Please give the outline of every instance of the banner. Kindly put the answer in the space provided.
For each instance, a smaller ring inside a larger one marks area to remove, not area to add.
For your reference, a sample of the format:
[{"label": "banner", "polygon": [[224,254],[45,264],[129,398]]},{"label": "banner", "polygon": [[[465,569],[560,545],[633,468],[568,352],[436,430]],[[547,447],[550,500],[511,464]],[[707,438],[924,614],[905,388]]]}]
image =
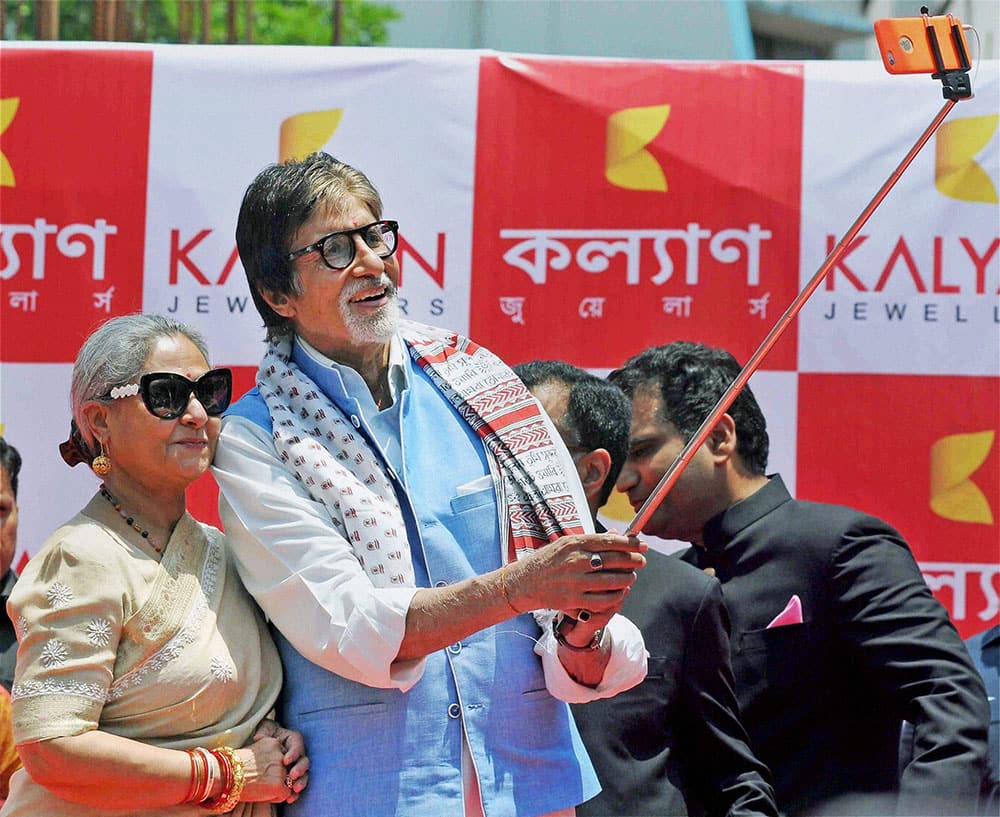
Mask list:
[{"label": "banner", "polygon": [[[93,495],[97,478],[61,463],[57,445],[68,436],[70,368],[83,337],[107,317],[141,310],[172,315],[203,330],[215,364],[234,367],[237,393],[251,387],[264,336],[235,248],[235,223],[243,192],[256,173],[271,163],[321,148],[362,169],[384,196],[385,216],[399,221],[403,311],[411,318],[467,332],[512,363],[557,357],[603,374],[652,344],[687,338],[725,347],[746,360],[941,107],[940,85],[927,77],[891,77],[869,62],[719,63],[533,57],[480,51],[6,43],[0,57],[0,408],[1,433],[23,454],[18,564]],[[966,636],[1000,620],[1000,220],[1000,70],[991,62],[974,74],[975,98],[958,104],[750,381],[767,416],[772,445],[771,465],[798,498],[850,505],[890,521],[909,541],[930,585]],[[215,485],[207,476],[190,490],[189,507],[201,519],[218,522]],[[614,498],[604,512],[610,521],[631,519],[631,508]]]},{"label": "banner", "polygon": [[[801,139],[802,67],[720,63],[694,64],[484,58],[481,69],[474,236],[472,333],[508,359],[518,363],[544,348],[552,356],[591,368],[612,368],[644,347],[682,337],[697,338],[747,358],[797,291]],[[795,336],[792,332],[764,364],[770,369],[795,369]]]}]

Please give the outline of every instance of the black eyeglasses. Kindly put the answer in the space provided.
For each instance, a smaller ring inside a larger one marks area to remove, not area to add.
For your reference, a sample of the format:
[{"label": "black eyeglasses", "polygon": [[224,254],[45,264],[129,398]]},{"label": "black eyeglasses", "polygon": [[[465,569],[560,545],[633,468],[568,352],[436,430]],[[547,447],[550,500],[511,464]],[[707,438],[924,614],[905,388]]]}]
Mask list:
[{"label": "black eyeglasses", "polygon": [[227,368],[218,368],[209,371],[194,381],[180,374],[168,372],[156,372],[143,374],[138,382],[115,387],[102,399],[118,399],[140,395],[147,410],[156,417],[166,420],[176,419],[184,413],[193,392],[208,416],[219,416],[227,409],[231,401],[232,387],[232,371]]},{"label": "black eyeglasses", "polygon": [[327,266],[335,270],[345,269],[354,261],[356,254],[355,235],[360,235],[367,246],[381,258],[387,258],[393,255],[397,247],[398,222],[389,220],[381,220],[358,228],[330,233],[314,243],[289,253],[286,257],[289,261],[314,251],[318,251]]}]

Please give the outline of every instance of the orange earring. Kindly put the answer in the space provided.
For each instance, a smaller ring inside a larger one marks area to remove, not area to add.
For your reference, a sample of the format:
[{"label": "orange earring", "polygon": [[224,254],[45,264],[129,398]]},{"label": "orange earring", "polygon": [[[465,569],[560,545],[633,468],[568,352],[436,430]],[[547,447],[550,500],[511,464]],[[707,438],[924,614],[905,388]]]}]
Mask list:
[{"label": "orange earring", "polygon": [[99,455],[92,460],[91,467],[94,473],[102,477],[109,473],[112,467],[111,460],[105,454],[100,441],[98,441]]}]

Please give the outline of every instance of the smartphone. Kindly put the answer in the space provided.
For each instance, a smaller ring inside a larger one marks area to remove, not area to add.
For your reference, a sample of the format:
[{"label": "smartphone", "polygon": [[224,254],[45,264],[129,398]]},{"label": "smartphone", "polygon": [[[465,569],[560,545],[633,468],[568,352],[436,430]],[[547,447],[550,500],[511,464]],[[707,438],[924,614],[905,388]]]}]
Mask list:
[{"label": "smartphone", "polygon": [[[930,42],[928,30],[924,17],[878,19],[873,26],[884,66],[890,74],[936,73],[939,69]],[[964,53],[968,61],[969,49],[960,21],[952,15],[927,17],[935,32],[945,70],[966,69],[956,48],[952,27],[956,26]]]}]

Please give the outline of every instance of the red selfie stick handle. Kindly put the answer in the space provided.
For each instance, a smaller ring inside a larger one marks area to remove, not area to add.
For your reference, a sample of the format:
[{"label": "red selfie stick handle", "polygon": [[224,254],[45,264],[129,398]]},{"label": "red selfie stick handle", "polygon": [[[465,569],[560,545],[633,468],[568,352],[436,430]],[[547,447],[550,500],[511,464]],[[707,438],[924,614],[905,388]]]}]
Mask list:
[{"label": "red selfie stick handle", "polygon": [[718,401],[713,409],[667,470],[656,487],[640,508],[626,530],[624,535],[637,535],[657,507],[676,482],[698,448],[704,443],[719,420],[728,409],[768,353],[828,273],[839,260],[849,245],[956,103],[955,99],[948,99],[934,119],[826,259],[802,291],[798,294]]}]

